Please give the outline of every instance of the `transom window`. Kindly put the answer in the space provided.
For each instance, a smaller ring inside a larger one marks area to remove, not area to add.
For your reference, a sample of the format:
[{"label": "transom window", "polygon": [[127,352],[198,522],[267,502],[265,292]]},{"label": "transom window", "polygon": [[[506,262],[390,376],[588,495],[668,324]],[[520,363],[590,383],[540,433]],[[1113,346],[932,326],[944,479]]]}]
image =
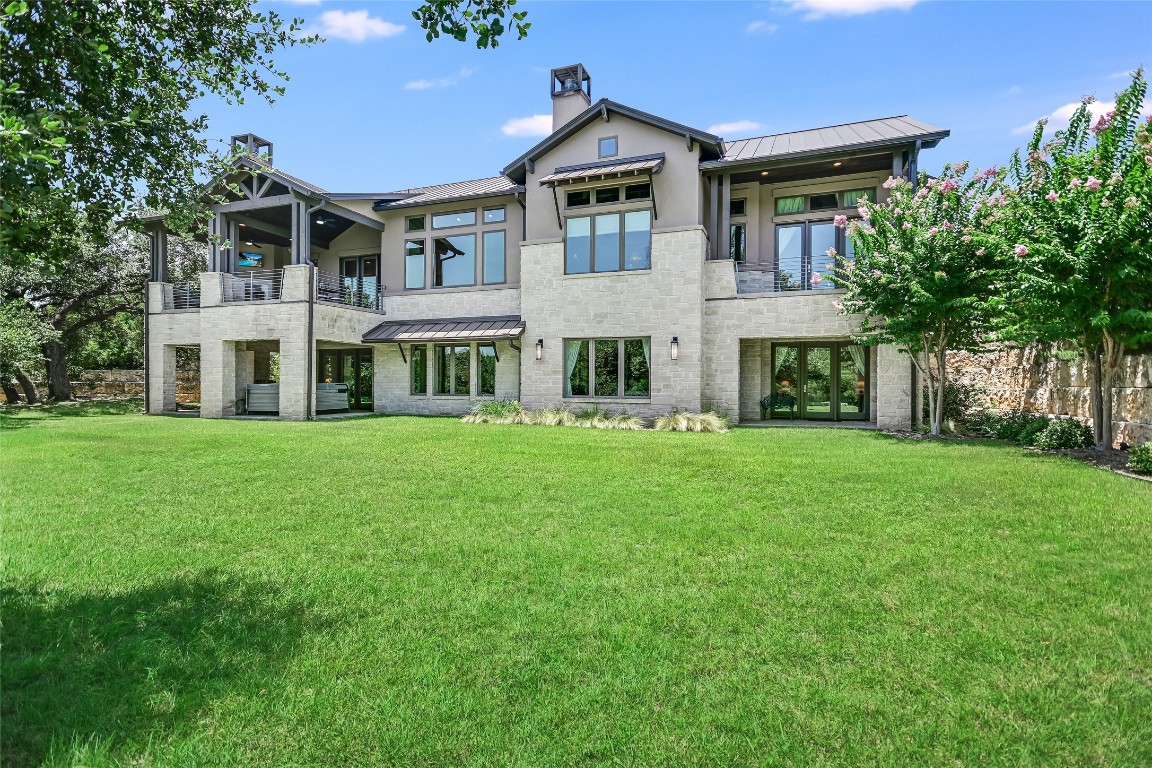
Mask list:
[{"label": "transom window", "polygon": [[439,229],[475,225],[477,218],[475,210],[460,211],[440,213],[432,215],[432,225],[433,229]]},{"label": "transom window", "polygon": [[598,143],[598,158],[607,158],[616,156],[618,153],[618,140],[616,136],[599,138]]},{"label": "transom window", "polygon": [[566,244],[565,273],[572,274],[650,269],[651,264],[651,211],[641,210],[568,218],[566,225]]},{"label": "transom window", "polygon": [[836,192],[822,193],[807,195],[793,195],[777,197],[775,201],[775,215],[788,215],[848,208],[855,208],[862,199],[876,200],[875,188],[862,188]]},{"label": "transom window", "polygon": [[650,379],[651,347],[650,338],[625,338],[621,339],[565,339],[564,344],[564,362],[565,368],[564,397],[617,398],[650,398]]},{"label": "transom window", "polygon": [[651,186],[649,182],[600,187],[591,189],[573,190],[566,192],[565,199],[566,207],[571,208],[591,205],[594,201],[598,204],[618,202],[622,199],[626,201],[635,201],[651,199]]},{"label": "transom window", "polygon": [[731,199],[729,209],[730,216],[742,217],[746,215],[746,199],[744,198]]},{"label": "transom window", "polygon": [[424,215],[405,216],[405,230],[410,232],[417,231],[423,231],[426,226],[426,220]]},{"label": "transom window", "polygon": [[504,206],[498,206],[500,207],[485,208],[483,212],[483,222],[486,224],[504,222],[506,218],[506,210]]}]

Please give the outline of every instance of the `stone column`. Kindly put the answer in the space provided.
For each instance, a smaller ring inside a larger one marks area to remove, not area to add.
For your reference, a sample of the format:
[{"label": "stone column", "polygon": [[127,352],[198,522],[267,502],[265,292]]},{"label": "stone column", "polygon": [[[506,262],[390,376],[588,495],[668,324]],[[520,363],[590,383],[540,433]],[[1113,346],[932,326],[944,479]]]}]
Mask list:
[{"label": "stone column", "polygon": [[221,418],[236,415],[236,362],[237,358],[235,341],[205,341],[201,347],[201,417],[206,418]]},{"label": "stone column", "polygon": [[877,364],[876,386],[877,394],[876,419],[877,426],[882,429],[907,430],[912,428],[912,417],[911,413],[913,398],[911,375],[911,360],[893,345],[881,345],[876,348]]},{"label": "stone column", "polygon": [[201,290],[201,308],[220,306],[223,304],[223,286],[222,281],[227,276],[218,272],[206,272],[200,274]]},{"label": "stone column", "polygon": [[156,414],[176,411],[176,347],[172,345],[153,345],[149,351],[150,357],[149,380],[145,383],[149,390],[149,413]]},{"label": "stone column", "polygon": [[306,420],[308,413],[308,383],[307,378],[308,358],[313,351],[309,349],[303,334],[292,337],[281,337],[280,344],[279,417],[284,420]]}]

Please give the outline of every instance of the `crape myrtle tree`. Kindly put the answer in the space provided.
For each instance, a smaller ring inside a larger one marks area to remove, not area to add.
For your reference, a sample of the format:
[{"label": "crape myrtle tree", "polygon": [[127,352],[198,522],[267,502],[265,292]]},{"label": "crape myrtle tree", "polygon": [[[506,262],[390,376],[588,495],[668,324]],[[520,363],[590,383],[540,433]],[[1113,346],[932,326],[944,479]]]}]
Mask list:
[{"label": "crape myrtle tree", "polygon": [[[858,208],[860,219],[849,224],[844,216],[835,217],[836,226],[847,226],[855,254],[851,259],[829,250],[833,282],[847,291],[836,310],[862,317],[858,340],[867,344],[893,344],[909,355],[927,384],[931,435],[941,434],[949,350],[978,350],[988,342],[992,327],[992,298],[1000,289],[1001,265],[981,234],[980,220],[1003,216],[1005,198],[998,190],[1004,174],[995,168],[968,176],[968,163],[946,166],[939,177],[931,178],[921,172],[915,184],[905,179],[890,178],[883,186],[891,191],[887,203],[863,201]],[[814,283],[825,279],[816,273]]]},{"label": "crape myrtle tree", "polygon": [[990,231],[999,236],[998,251],[1012,257],[1013,276],[1003,301],[1002,334],[1018,341],[1072,342],[1083,351],[1090,377],[1090,404],[1097,446],[1112,447],[1113,386],[1125,353],[1134,347],[1152,342],[1152,118],[1140,114],[1147,87],[1143,69],[1135,71],[1131,85],[1117,96],[1115,109],[1094,120],[1086,97],[1066,128],[1044,141],[1045,120],[1038,123],[1024,158],[1017,151],[1010,166],[1009,216],[998,219]]}]

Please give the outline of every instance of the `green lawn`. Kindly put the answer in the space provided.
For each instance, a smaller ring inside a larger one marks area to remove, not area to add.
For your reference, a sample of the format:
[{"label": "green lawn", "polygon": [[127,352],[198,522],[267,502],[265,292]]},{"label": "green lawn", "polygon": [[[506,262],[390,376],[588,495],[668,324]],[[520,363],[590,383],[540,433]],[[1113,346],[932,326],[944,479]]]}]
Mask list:
[{"label": "green lawn", "polygon": [[864,431],[779,429],[687,434],[461,424],[447,419],[381,418],[296,424],[141,417],[113,407],[68,407],[4,417],[0,449],[4,566],[3,765],[313,766],[566,765],[965,766],[1152,765],[1152,484],[1003,445],[899,440]]}]

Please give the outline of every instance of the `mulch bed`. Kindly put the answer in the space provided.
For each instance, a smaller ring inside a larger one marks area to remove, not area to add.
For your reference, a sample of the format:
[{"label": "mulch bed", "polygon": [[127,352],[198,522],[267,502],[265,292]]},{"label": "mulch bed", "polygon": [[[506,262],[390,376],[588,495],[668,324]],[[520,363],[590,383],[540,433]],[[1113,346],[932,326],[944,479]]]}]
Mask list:
[{"label": "mulch bed", "polygon": [[[1038,453],[1062,456],[1109,471],[1146,482],[1152,482],[1152,476],[1134,473],[1127,468],[1128,460],[1128,450],[1111,449],[1106,451],[1093,448],[1046,450],[1033,447],[1021,446],[1025,450]],[[978,441],[997,442],[987,438],[950,434],[933,437],[922,432],[896,431],[885,430],[884,433],[901,439],[931,440]]]}]

